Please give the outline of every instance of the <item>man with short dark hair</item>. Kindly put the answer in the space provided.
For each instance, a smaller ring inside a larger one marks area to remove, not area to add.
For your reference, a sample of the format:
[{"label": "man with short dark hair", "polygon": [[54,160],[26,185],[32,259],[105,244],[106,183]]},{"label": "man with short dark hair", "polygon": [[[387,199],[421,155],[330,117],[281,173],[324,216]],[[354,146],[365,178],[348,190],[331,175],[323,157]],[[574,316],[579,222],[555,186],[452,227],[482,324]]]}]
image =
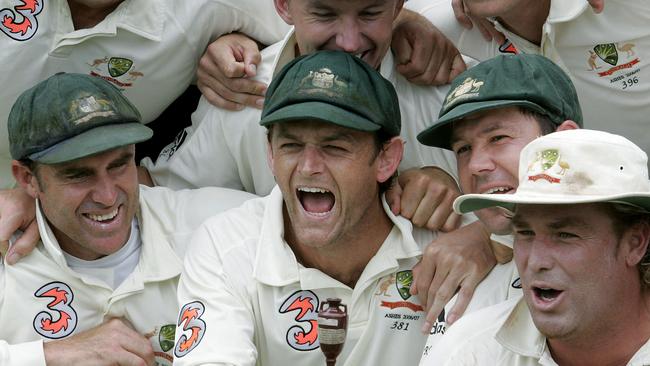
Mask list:
[{"label": "man with short dark hair", "polygon": [[[193,238],[179,286],[179,314],[175,353],[179,365],[215,364],[278,364],[322,365],[325,361],[320,351],[317,318],[318,307],[327,298],[338,297],[348,306],[349,318],[346,344],[339,358],[339,364],[358,365],[396,364],[415,365],[427,337],[420,332],[426,320],[426,313],[420,301],[410,294],[412,271],[424,247],[437,233],[414,228],[408,220],[392,214],[379,186],[393,178],[402,156],[404,143],[400,137],[401,119],[395,91],[390,82],[362,60],[344,52],[322,51],[294,59],[277,74],[269,88],[260,124],[268,128],[267,157],[278,185],[268,196],[206,221]],[[478,287],[468,310],[485,306],[505,296],[512,268],[498,265]],[[444,331],[444,313],[439,319],[438,338]]]},{"label": "man with short dark hair", "polygon": [[650,187],[648,182],[647,155],[638,147],[624,137],[594,130],[574,130],[549,134],[533,141],[523,149],[519,166],[519,186],[516,193],[509,195],[469,194],[455,201],[455,210],[465,212],[490,207],[504,208],[513,215],[515,261],[520,274],[524,297],[488,308],[470,315],[456,324],[436,348],[449,355],[436,365],[647,365],[650,361],[650,326],[648,269],[650,233]]},{"label": "man with short dark hair", "polygon": [[13,175],[18,183],[36,202],[36,219],[42,240],[32,252],[14,266],[0,265],[0,364],[5,365],[145,365],[171,365],[178,276],[189,235],[206,217],[241,203],[252,196],[243,192],[213,188],[194,191],[174,192],[164,188],[139,187],[134,157],[135,143],[151,138],[152,131],[141,123],[140,114],[118,89],[102,79],[86,75],[58,73],[19,95],[9,116],[9,136]]}]

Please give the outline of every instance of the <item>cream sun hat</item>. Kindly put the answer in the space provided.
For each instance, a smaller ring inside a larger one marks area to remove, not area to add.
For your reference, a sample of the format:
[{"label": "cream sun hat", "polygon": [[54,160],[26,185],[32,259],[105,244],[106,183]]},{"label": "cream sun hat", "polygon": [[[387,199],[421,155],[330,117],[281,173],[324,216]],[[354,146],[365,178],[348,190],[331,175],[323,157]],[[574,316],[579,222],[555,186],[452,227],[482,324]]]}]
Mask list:
[{"label": "cream sun hat", "polygon": [[454,203],[454,210],[460,214],[489,207],[500,206],[512,211],[516,204],[572,204],[602,202],[610,202],[631,204],[650,211],[650,186],[647,167],[647,154],[636,145],[624,137],[600,131],[581,129],[551,133],[533,140],[521,151],[519,167],[519,186],[514,194],[470,194],[459,197]]}]

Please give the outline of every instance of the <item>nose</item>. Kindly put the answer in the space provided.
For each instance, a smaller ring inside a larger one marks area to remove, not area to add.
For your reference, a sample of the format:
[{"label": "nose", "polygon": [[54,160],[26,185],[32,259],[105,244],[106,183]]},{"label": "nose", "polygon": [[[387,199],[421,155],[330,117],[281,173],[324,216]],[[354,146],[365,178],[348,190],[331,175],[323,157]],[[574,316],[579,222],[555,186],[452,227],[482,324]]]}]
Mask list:
[{"label": "nose", "polygon": [[483,173],[489,172],[495,169],[495,165],[493,160],[488,152],[476,149],[471,152],[470,159],[468,163],[468,167],[473,175],[480,175]]},{"label": "nose", "polygon": [[116,202],[118,195],[118,189],[116,184],[114,180],[108,174],[97,176],[97,180],[93,188],[91,196],[92,201],[107,207],[113,206]]},{"label": "nose", "polygon": [[299,173],[306,176],[310,176],[318,174],[323,172],[323,159],[321,153],[318,148],[313,146],[307,145],[304,149],[300,157],[298,165],[298,169]]},{"label": "nose", "polygon": [[[525,261],[529,270],[535,273],[545,271],[551,269],[554,264],[551,245],[548,238],[538,237],[530,243],[526,245],[529,247],[525,251],[526,259]],[[522,249],[521,246],[517,246],[517,250]]]},{"label": "nose", "polygon": [[342,20],[339,31],[336,36],[336,44],[339,49],[346,52],[354,54],[361,51],[362,43],[362,36],[358,22],[358,20],[356,19],[347,18],[347,19]]}]

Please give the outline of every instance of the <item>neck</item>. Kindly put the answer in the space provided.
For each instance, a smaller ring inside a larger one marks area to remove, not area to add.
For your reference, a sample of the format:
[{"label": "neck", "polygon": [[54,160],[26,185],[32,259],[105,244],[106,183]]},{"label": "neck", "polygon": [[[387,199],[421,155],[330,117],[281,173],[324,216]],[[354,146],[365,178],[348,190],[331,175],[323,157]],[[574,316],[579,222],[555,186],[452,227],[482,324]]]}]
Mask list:
[{"label": "neck", "polygon": [[616,307],[615,312],[620,315],[613,319],[597,319],[600,328],[591,332],[587,335],[576,336],[571,339],[551,339],[547,340],[553,359],[560,365],[566,366],[581,365],[595,365],[610,366],[627,365],[629,361],[634,355],[650,338],[650,297],[647,292],[643,292],[634,306]]},{"label": "neck", "polygon": [[317,248],[302,244],[286,230],[287,241],[300,263],[306,267],[317,269],[351,288],[355,286],[367,264],[377,252],[391,231],[393,224],[383,209],[381,200],[377,200],[376,204],[364,215],[363,220],[356,225],[353,232],[346,233],[324,247]]},{"label": "neck", "polygon": [[90,7],[78,2],[75,0],[68,0],[68,2],[74,27],[75,30],[91,28],[95,26],[105,19],[109,14],[117,8],[121,1],[117,1],[114,3],[106,6],[98,7]]},{"label": "neck", "polygon": [[543,25],[548,17],[550,9],[550,0],[534,0],[536,1],[523,2],[521,7],[518,7],[512,11],[497,18],[502,25],[508,30],[535,44],[540,45],[542,36]]}]

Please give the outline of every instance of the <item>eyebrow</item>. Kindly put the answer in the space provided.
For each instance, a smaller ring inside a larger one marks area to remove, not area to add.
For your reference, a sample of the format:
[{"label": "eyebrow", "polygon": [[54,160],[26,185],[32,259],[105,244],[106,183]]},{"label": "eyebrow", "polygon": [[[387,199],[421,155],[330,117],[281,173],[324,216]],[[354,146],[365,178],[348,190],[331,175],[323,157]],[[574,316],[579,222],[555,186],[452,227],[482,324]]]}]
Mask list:
[{"label": "eyebrow", "polygon": [[[575,216],[562,216],[544,224],[547,228],[555,230],[559,230],[565,228],[574,228],[589,229],[590,227],[587,222],[580,218]],[[530,224],[520,215],[516,213],[511,221],[513,227],[530,227]]]},{"label": "eyebrow", "polygon": [[[82,174],[88,175],[94,173],[94,168],[86,166],[78,166],[72,165],[70,166],[63,166],[56,174],[61,177],[65,177]],[[125,151],[118,157],[109,163],[108,168],[115,167],[128,162],[129,160],[134,158],[134,154],[129,151]]]},{"label": "eyebrow", "polygon": [[[352,143],[356,143],[356,138],[351,134],[347,132],[335,132],[320,139],[320,142],[329,142],[341,140],[346,141]],[[279,128],[277,138],[284,138],[294,140],[301,140],[300,138],[283,128]]]},{"label": "eyebrow", "polygon": [[[501,122],[497,122],[494,124],[492,124],[479,131],[478,135],[480,136],[488,134],[500,129],[501,129],[505,128]],[[451,146],[452,145],[457,142],[461,140],[462,140],[455,132],[454,134],[453,126],[452,124],[452,133],[450,141]],[[463,121],[472,121],[472,120],[476,121],[478,119],[466,119]]]}]

